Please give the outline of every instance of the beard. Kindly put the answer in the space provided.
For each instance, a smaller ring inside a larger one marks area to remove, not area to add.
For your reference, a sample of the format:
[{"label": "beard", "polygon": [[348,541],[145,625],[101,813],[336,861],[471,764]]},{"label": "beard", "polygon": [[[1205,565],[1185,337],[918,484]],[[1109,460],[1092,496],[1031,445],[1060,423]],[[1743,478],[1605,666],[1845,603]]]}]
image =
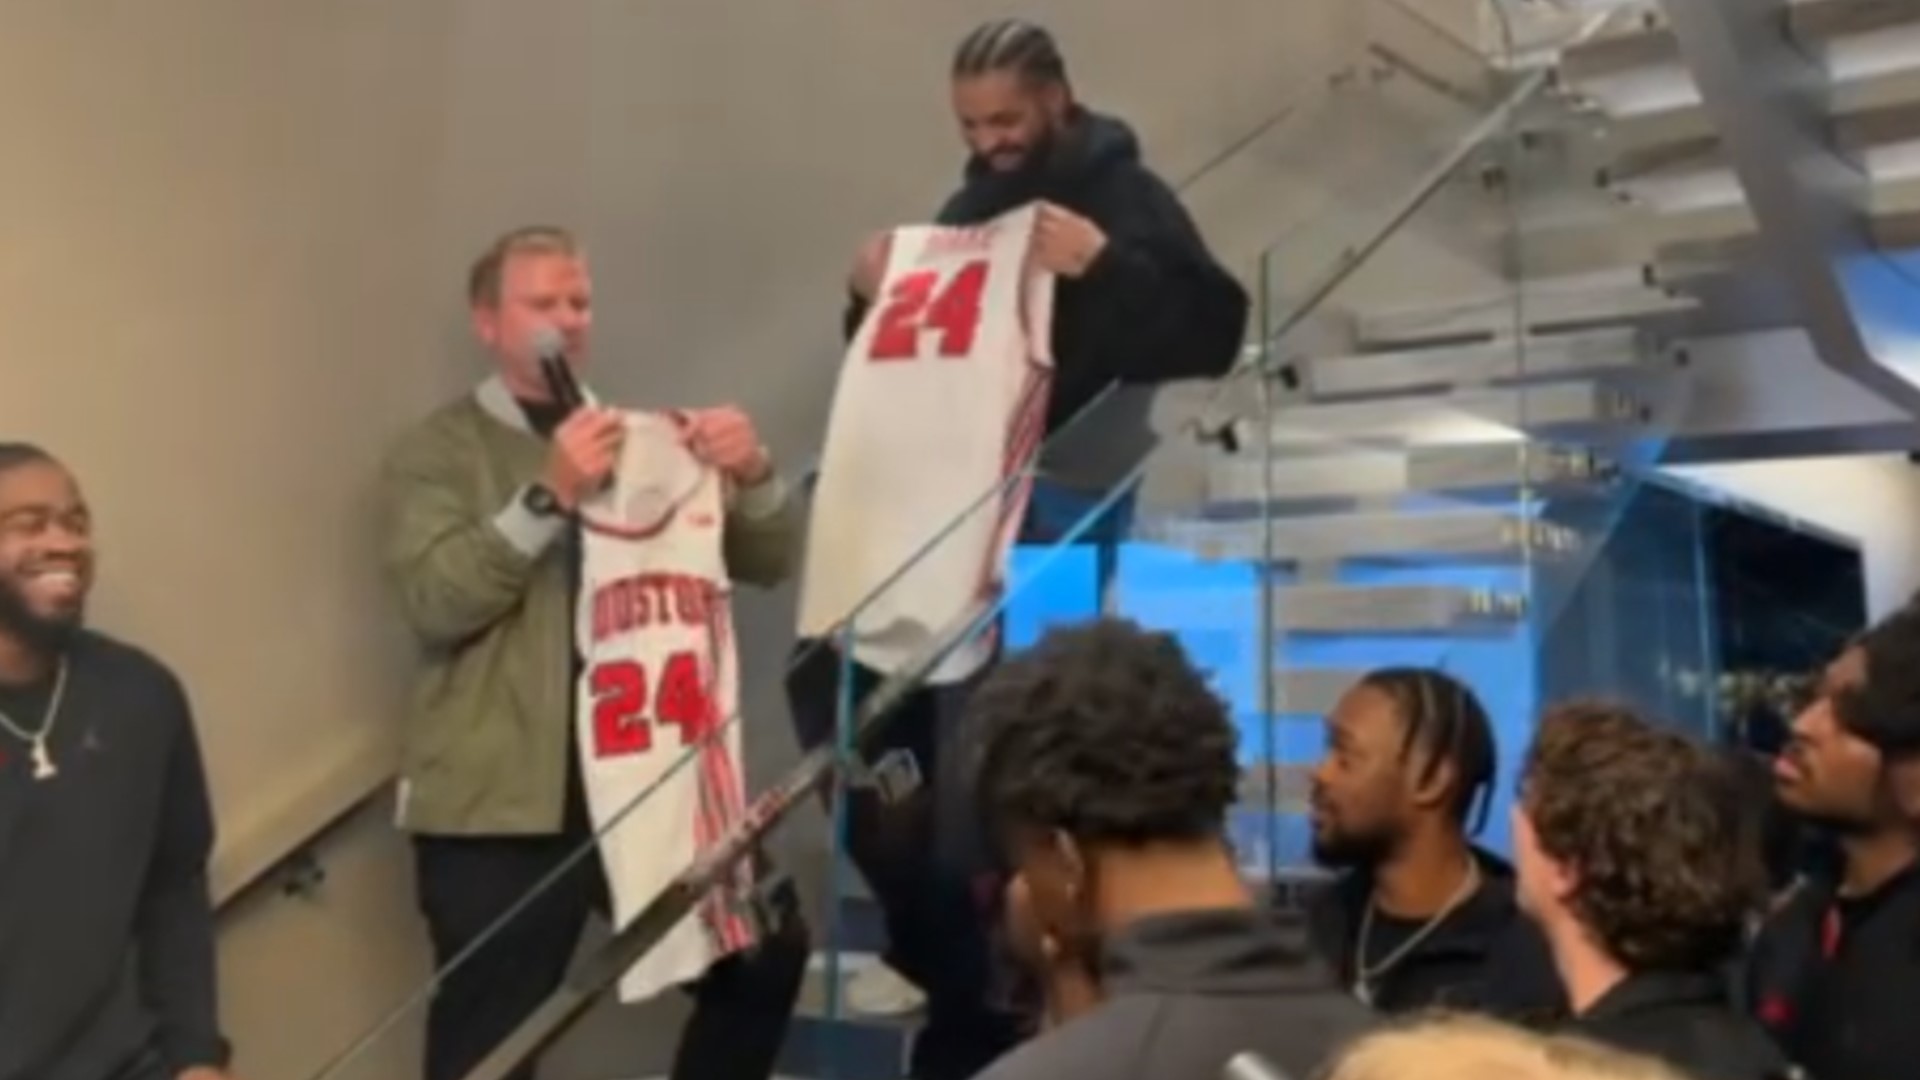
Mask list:
[{"label": "beard", "polygon": [[1323,835],[1315,834],[1311,842],[1311,852],[1315,862],[1326,868],[1339,870],[1368,868],[1384,863],[1395,847],[1395,838],[1384,833],[1336,833]]},{"label": "beard", "polygon": [[1059,168],[1059,159],[1067,151],[1064,126],[1049,122],[1024,149],[1019,164],[1005,170],[991,168],[975,181],[993,194],[994,204],[1010,207],[1046,195]]},{"label": "beard", "polygon": [[1012,168],[1005,171],[1006,176],[1031,183],[1036,181],[1048,172],[1058,148],[1059,140],[1057,127],[1049,122],[1023,151],[1019,162]]},{"label": "beard", "polygon": [[53,616],[44,615],[35,611],[16,583],[0,576],[0,632],[12,636],[34,651],[55,656],[67,650],[84,625],[84,608],[78,606],[69,613]]},{"label": "beard", "polygon": [[1863,809],[1838,809],[1828,806],[1815,806],[1802,810],[1788,809],[1807,825],[1836,837],[1849,837],[1865,835],[1874,832],[1879,823],[1870,811]]}]

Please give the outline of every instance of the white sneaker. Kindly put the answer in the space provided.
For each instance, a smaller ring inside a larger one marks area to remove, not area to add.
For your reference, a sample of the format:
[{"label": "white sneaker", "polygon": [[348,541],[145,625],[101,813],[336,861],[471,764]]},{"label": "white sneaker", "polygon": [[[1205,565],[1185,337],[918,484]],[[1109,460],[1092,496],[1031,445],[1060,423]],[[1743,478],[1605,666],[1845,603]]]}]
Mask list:
[{"label": "white sneaker", "polygon": [[855,973],[845,986],[845,1000],[849,1010],[866,1016],[897,1017],[910,1015],[921,1010],[926,1002],[925,994],[916,986],[884,963],[876,962]]}]

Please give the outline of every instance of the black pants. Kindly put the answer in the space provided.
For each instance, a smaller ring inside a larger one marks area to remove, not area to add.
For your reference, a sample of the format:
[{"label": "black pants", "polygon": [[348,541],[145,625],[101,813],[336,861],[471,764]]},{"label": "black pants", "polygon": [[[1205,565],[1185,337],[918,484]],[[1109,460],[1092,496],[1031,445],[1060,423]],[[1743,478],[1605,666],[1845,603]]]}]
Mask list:
[{"label": "black pants", "polygon": [[[460,1080],[559,987],[590,914],[608,911],[606,883],[597,853],[592,853],[443,979],[428,1008],[425,1080]],[[797,916],[750,951],[721,960],[689,989],[696,1007],[682,1034],[671,1075],[678,1080],[765,1080],[774,1071],[804,974],[810,945],[806,927]],[[441,970],[588,840],[583,812],[570,805],[569,828],[556,836],[483,838],[416,837],[415,850],[419,901],[429,927],[436,970]],[[516,1080],[531,1080],[535,1068],[531,1062],[515,1073]]]},{"label": "black pants", "polygon": [[[1007,1004],[1010,983],[995,942],[1000,890],[995,864],[983,840],[968,780],[960,711],[979,676],[959,684],[920,688],[890,717],[879,739],[865,747],[867,761],[895,748],[911,751],[923,775],[922,787],[904,800],[888,804],[872,791],[855,789],[847,792],[846,823],[848,853],[868,883],[884,913],[889,939],[888,964],[927,993],[927,1022],[913,1044],[911,1068],[914,1080],[960,1080],[974,1075],[1020,1041],[1027,1025]],[[801,643],[806,655],[790,671],[786,685],[799,740],[809,748],[833,742],[843,658],[835,649]],[[862,700],[881,680],[877,672],[852,664],[853,700]]]}]

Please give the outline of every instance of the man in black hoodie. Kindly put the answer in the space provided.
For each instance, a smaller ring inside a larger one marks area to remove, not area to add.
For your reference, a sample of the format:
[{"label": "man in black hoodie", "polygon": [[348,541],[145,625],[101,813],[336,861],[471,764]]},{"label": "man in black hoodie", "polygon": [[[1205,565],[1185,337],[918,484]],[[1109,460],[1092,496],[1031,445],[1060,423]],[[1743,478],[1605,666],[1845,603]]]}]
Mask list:
[{"label": "man in black hoodie", "polygon": [[1375,1022],[1312,953],[1300,926],[1261,908],[1243,878],[1223,833],[1241,778],[1229,712],[1173,638],[1121,620],[1105,619],[1051,632],[1034,648],[999,665],[974,697],[969,715],[980,736],[979,801],[1018,875],[1013,911],[1025,921],[1023,951],[1046,985],[1054,1028],[996,1062],[980,1080],[1069,1080],[1131,1076],[1170,1080],[1217,1080],[1229,1060],[1255,1052],[1291,1077],[1310,1077],[1340,1046]]},{"label": "man in black hoodie", "polygon": [[[1171,189],[1143,164],[1137,139],[1127,125],[1077,104],[1058,47],[1044,27],[1011,18],[983,24],[960,42],[951,65],[953,108],[970,153],[962,185],[934,216],[940,225],[974,225],[1031,202],[1041,204],[1032,253],[1038,264],[1057,275],[1051,347],[1055,367],[1041,470],[1029,503],[1022,538],[1035,544],[1055,541],[1080,522],[1152,447],[1147,415],[1152,385],[1178,379],[1221,376],[1237,362],[1250,307],[1245,289],[1215,261]],[[956,784],[947,744],[974,681],[916,692],[897,710],[875,754],[897,749],[911,752],[931,784],[903,805],[887,805],[868,789],[849,794],[848,847],[887,915],[890,966],[856,982],[848,998],[859,1011],[900,1012],[918,1006],[918,993],[890,975],[893,968],[924,992],[929,1023],[914,1044],[913,1074],[920,1080],[967,1077],[1019,1037],[1018,1019],[999,1007],[987,928],[1001,883],[978,861],[976,837],[958,836],[974,819],[963,784]],[[803,647],[786,685],[801,742],[813,747],[833,738],[843,667],[835,650]],[[1131,499],[1122,499],[1080,535],[1096,551],[1095,591],[1106,591],[1131,517]],[[856,333],[885,271],[888,243],[884,233],[864,245],[851,275],[845,332]],[[877,673],[854,667],[852,695],[861,699],[879,680]]]},{"label": "man in black hoodie", "polygon": [[1559,1013],[1560,994],[1542,939],[1518,912],[1511,867],[1469,839],[1484,819],[1497,762],[1494,737],[1486,711],[1470,688],[1442,672],[1424,667],[1372,671],[1350,688],[1327,719],[1327,751],[1312,776],[1312,836],[1316,859],[1343,874],[1308,903],[1315,944],[1358,998],[1385,1012],[1397,1013],[1439,1006],[1485,1012],[1520,1020],[1550,1020]]},{"label": "man in black hoodie", "polygon": [[[1058,45],[1046,29],[1023,19],[1002,19],[983,24],[961,41],[952,62],[952,102],[969,154],[962,184],[934,217],[940,225],[974,225],[1031,202],[1041,204],[1033,253],[1039,265],[1057,275],[1052,344],[1055,363],[1043,481],[1030,507],[1029,536],[1037,539],[1061,533],[1150,449],[1144,392],[1119,392],[1066,431],[1062,429],[1116,384],[1144,387],[1181,379],[1220,377],[1236,363],[1246,332],[1250,301],[1244,288],[1215,260],[1173,190],[1143,163],[1138,139],[1126,123],[1078,104]],[[847,334],[857,329],[885,269],[887,233],[864,245],[851,274]],[[1124,522],[1107,522],[1107,534],[1124,529]]]}]

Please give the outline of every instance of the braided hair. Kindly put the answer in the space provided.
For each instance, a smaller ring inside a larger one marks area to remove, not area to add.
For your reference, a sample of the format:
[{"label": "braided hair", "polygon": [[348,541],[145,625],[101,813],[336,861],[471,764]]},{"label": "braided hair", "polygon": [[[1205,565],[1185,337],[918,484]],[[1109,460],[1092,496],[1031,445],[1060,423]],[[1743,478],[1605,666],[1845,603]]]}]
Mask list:
[{"label": "braided hair", "polygon": [[1481,831],[1489,812],[1497,765],[1497,747],[1487,711],[1472,690],[1454,677],[1433,668],[1397,667],[1372,670],[1359,683],[1391,697],[1406,726],[1399,755],[1404,761],[1416,748],[1426,756],[1418,780],[1422,785],[1432,780],[1443,763],[1451,765],[1457,778],[1449,812],[1472,834]]},{"label": "braided hair", "polygon": [[1004,18],[983,23],[967,35],[956,49],[952,63],[953,78],[971,77],[996,72],[1013,72],[1031,83],[1067,85],[1068,81],[1065,63],[1057,43],[1049,31],[1034,22],[1017,18]]}]

